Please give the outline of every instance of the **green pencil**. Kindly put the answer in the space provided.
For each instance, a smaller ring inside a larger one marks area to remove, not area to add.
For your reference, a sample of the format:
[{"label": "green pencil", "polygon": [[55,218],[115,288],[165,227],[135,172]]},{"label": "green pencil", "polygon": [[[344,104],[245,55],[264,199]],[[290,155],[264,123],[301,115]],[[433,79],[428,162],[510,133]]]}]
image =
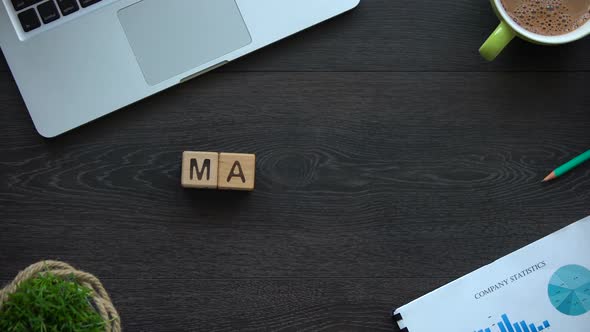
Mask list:
[{"label": "green pencil", "polygon": [[549,174],[542,182],[547,182],[555,179],[561,176],[575,168],[579,166],[586,161],[590,160],[590,149],[582,154],[563,165],[559,167]]}]

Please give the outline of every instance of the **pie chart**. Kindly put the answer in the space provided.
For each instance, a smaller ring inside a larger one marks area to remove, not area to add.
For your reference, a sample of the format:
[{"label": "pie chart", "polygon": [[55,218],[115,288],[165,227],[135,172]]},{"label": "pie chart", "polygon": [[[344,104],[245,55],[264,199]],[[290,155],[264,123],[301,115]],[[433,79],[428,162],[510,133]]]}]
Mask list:
[{"label": "pie chart", "polygon": [[560,312],[569,316],[580,316],[590,311],[590,270],[580,265],[567,265],[557,270],[553,275],[550,280],[548,288],[548,295],[553,306]]}]

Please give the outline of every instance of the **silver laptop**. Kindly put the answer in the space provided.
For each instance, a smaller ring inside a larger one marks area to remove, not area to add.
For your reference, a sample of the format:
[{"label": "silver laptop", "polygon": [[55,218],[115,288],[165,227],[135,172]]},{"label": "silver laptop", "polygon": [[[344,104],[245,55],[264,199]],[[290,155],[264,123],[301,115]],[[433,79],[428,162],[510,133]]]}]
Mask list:
[{"label": "silver laptop", "polygon": [[41,135],[51,138],[167,88],[183,82],[274,42],[355,7],[360,0],[70,0],[1,0],[3,4],[0,9],[0,44],[36,128]]}]

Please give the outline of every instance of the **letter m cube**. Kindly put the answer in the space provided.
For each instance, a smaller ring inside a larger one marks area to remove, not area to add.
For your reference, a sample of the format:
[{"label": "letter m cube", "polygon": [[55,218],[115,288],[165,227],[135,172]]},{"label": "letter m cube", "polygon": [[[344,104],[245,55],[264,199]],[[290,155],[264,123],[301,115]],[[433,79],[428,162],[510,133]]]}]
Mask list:
[{"label": "letter m cube", "polygon": [[183,153],[182,164],[181,184],[184,188],[190,188],[217,189],[218,181],[218,172],[219,154],[214,152],[200,152],[186,151]]}]

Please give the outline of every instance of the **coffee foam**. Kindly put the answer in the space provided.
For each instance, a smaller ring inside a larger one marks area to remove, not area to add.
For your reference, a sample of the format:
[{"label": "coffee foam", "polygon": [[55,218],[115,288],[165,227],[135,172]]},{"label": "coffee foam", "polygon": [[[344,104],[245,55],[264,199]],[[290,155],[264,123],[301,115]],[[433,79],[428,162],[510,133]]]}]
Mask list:
[{"label": "coffee foam", "polygon": [[534,33],[550,36],[562,35],[568,33],[577,29],[590,20],[590,0],[502,0],[502,4],[512,19],[518,24],[524,28]]}]

